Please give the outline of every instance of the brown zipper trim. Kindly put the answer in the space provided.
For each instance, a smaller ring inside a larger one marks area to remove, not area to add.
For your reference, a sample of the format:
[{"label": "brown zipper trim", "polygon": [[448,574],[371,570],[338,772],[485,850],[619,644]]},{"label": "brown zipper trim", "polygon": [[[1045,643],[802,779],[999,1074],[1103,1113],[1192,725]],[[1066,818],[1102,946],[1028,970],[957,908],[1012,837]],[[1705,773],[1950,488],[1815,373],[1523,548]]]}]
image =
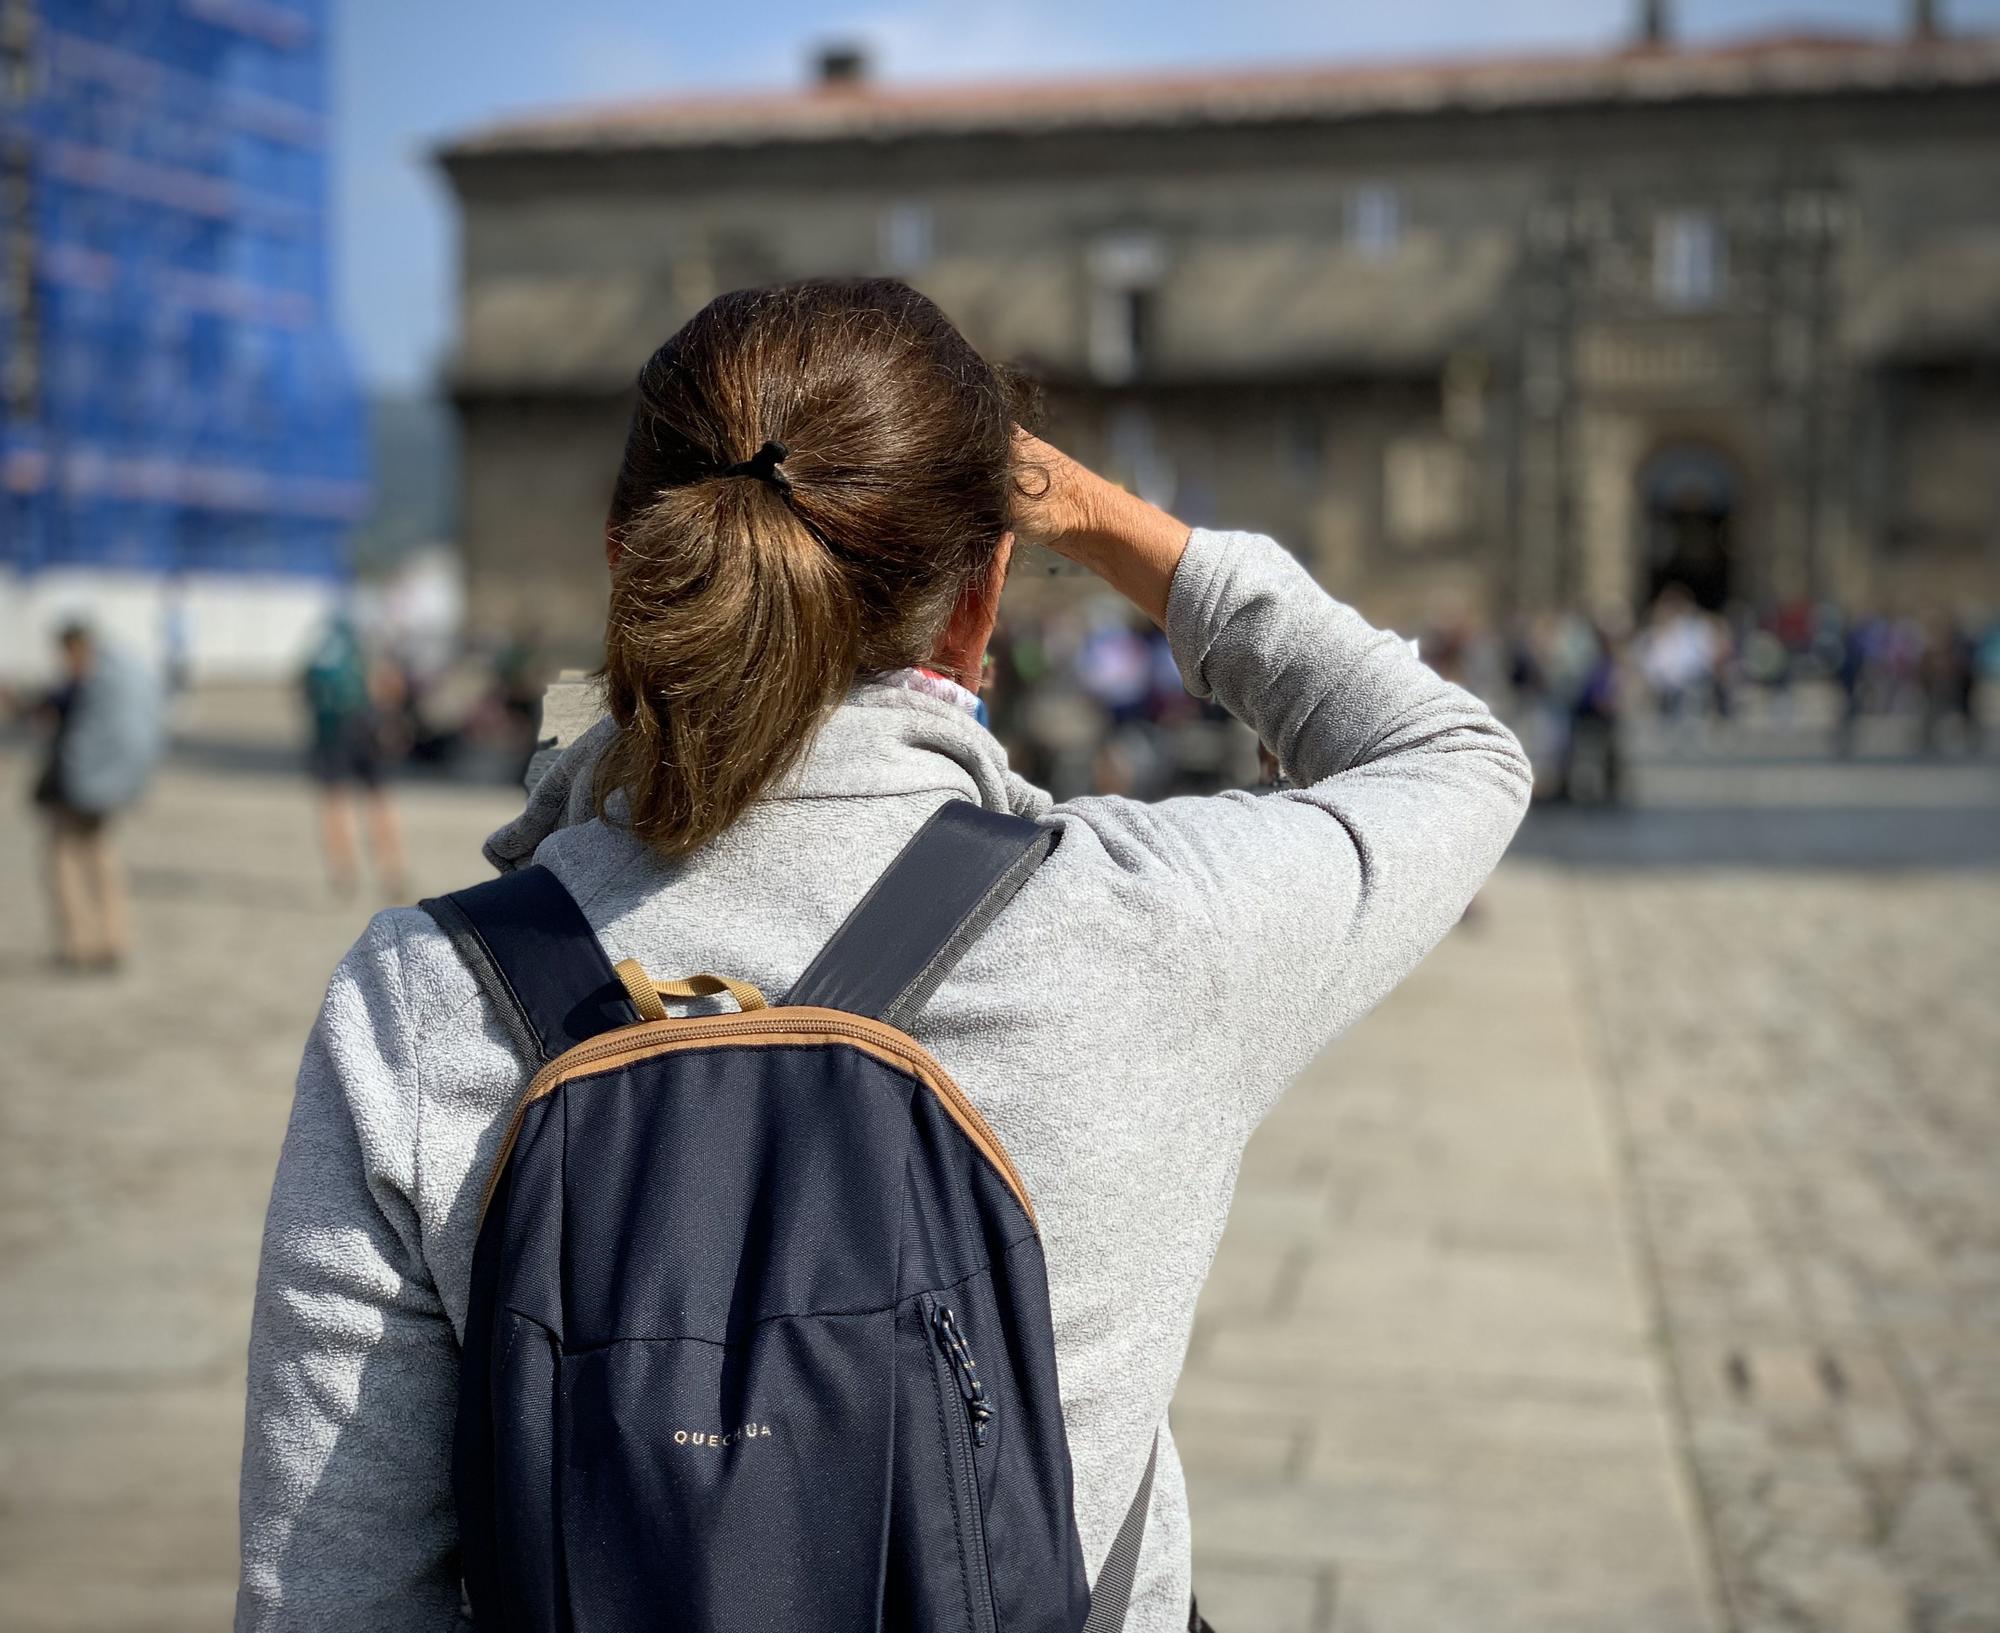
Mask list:
[{"label": "brown zipper trim", "polygon": [[933,1092],[956,1124],[1008,1186],[1038,1231],[1038,1222],[1024,1183],[1005,1149],[965,1094],[928,1052],[902,1032],[882,1022],[836,1010],[800,1007],[636,1023],[577,1045],[545,1064],[537,1073],[515,1107],[486,1186],[480,1209],[481,1222],[516,1143],[528,1107],[570,1080],[671,1053],[713,1047],[794,1046],[843,1042],[914,1076]]}]

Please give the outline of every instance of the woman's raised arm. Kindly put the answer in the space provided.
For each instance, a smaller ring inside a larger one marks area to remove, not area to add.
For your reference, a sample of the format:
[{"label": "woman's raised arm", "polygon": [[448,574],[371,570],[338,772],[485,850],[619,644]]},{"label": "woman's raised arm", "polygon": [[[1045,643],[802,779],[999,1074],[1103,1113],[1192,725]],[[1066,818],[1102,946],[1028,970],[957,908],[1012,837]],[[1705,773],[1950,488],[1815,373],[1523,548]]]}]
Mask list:
[{"label": "woman's raised arm", "polygon": [[1387,994],[1453,926],[1504,851],[1526,809],[1533,776],[1520,744],[1481,701],[1435,674],[1403,641],[1328,594],[1285,550],[1261,535],[1193,530],[1029,438],[1021,445],[1023,466],[1048,472],[1046,492],[1023,502],[1020,532],[1086,565],[1163,625],[1187,688],[1221,703],[1277,756],[1295,786],[1276,794],[1231,793],[1144,805],[1117,799],[1080,799],[1059,809],[1094,829],[1107,851],[1136,871],[1154,871],[1166,896],[1160,921],[1146,926],[1148,979],[1180,983],[1206,1014],[1208,1037],[1234,1040],[1234,1096],[1253,1122],[1310,1056]]}]

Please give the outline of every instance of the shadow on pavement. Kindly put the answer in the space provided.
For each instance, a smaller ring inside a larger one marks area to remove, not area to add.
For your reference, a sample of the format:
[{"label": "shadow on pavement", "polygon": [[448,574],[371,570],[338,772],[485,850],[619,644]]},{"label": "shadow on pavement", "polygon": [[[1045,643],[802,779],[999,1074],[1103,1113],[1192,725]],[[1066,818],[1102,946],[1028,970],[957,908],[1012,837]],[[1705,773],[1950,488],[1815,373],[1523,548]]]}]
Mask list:
[{"label": "shadow on pavement", "polygon": [[2000,808],[1982,805],[1892,808],[1817,804],[1797,806],[1587,808],[1538,805],[1531,813],[1509,854],[1582,866],[1633,866],[1885,869],[1971,869],[2000,865]]}]

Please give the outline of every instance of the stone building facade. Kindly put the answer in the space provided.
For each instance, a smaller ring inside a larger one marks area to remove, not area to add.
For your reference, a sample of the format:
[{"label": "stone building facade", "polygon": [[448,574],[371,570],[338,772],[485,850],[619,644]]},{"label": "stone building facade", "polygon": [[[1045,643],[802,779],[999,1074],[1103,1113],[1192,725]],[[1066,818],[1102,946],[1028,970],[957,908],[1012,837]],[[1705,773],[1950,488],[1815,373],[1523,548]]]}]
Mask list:
[{"label": "stone building facade", "polygon": [[1781,39],[1694,50],[1657,43],[1597,56],[924,90],[874,86],[845,59],[801,92],[603,108],[469,134],[441,155],[463,210],[463,329],[450,380],[463,424],[463,522],[479,622],[533,619],[581,647],[599,610],[601,521],[634,373],[649,350],[717,291],[811,274],[894,273],[932,294],[991,355],[1029,363],[1049,386],[1052,436],[1193,522],[1252,526],[1282,537],[1334,588],[1391,621],[1562,605],[1642,605],[1671,581],[1711,604],[1812,595],[1915,607],[2000,592],[2000,39]]}]

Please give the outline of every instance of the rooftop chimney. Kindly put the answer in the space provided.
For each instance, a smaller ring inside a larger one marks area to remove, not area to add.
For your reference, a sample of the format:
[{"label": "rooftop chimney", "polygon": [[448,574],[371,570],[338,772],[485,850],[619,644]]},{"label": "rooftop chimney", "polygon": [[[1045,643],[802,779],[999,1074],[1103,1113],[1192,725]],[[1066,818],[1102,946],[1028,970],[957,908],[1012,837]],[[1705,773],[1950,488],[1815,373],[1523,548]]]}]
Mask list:
[{"label": "rooftop chimney", "polygon": [[1908,31],[1911,39],[1917,41],[1932,41],[1941,37],[1942,29],[1937,0],[1910,0],[1908,8]]},{"label": "rooftop chimney", "polygon": [[1668,0],[1641,0],[1638,28],[1638,42],[1641,47],[1653,49],[1663,48],[1670,43],[1671,31]]},{"label": "rooftop chimney", "polygon": [[818,48],[814,60],[814,76],[816,85],[822,89],[849,89],[861,86],[868,79],[869,63],[866,50],[855,42],[833,42]]}]

